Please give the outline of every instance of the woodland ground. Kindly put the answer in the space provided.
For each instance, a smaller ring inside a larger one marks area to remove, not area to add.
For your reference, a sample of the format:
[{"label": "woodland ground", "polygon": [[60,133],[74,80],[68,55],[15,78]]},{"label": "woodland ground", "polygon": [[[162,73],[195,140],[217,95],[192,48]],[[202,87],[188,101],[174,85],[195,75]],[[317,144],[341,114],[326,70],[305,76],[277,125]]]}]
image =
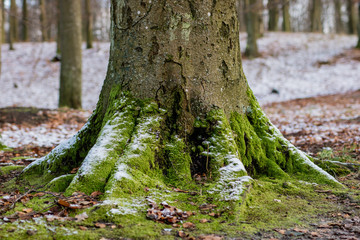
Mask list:
[{"label": "woodland ground", "polygon": [[[263,57],[253,60],[244,60],[245,73],[269,118],[293,144],[314,157],[316,162],[345,185],[347,189],[334,189],[309,183],[283,182],[272,179],[260,179],[255,181],[247,198],[249,206],[239,216],[211,204],[211,200],[204,201],[188,192],[183,193],[190,202],[191,211],[196,212],[195,216],[189,217],[184,224],[171,225],[162,223],[154,223],[146,218],[146,207],[142,219],[114,222],[100,218],[88,219],[84,216],[76,215],[77,206],[87,209],[98,203],[98,192],[89,197],[81,194],[66,198],[51,192],[38,192],[34,190],[25,194],[0,190],[0,238],[22,238],[45,239],[49,238],[64,239],[80,238],[85,239],[119,239],[121,235],[135,239],[142,230],[152,238],[173,238],[177,236],[189,239],[326,239],[360,239],[360,88],[358,79],[360,68],[360,52],[350,49],[349,36],[335,36],[327,41],[319,42],[325,36],[299,34],[293,42],[284,35],[281,39],[271,34],[260,41],[260,50]],[[37,86],[37,80],[28,81],[26,72],[19,76],[19,69],[12,69],[13,78],[6,77],[5,88],[9,87],[8,92],[2,92],[0,103],[0,130],[6,144],[13,148],[0,150],[0,184],[15,177],[23,166],[27,165],[36,158],[45,155],[56,145],[80,129],[90,114],[88,110],[81,111],[62,109],[55,109],[52,95],[37,99],[38,90],[30,86]],[[25,98],[21,106],[28,106],[34,98],[34,106],[44,108],[17,107],[20,103],[18,90],[24,93]],[[48,209],[37,209],[33,202],[37,199],[47,202]],[[303,61],[302,65],[288,57],[292,54]],[[27,99],[26,86],[32,89],[34,95]],[[52,76],[47,79],[42,70],[38,73],[47,81],[51,82]],[[286,75],[292,79],[292,84],[284,83]],[[289,100],[293,98],[319,95],[323,96]],[[36,69],[47,69],[39,65],[45,58],[37,63]],[[310,58],[317,50],[320,57]],[[310,40],[306,47],[301,46],[306,40]],[[281,65],[289,67],[282,70],[277,69]],[[297,75],[301,75],[302,79],[293,79]],[[51,58],[51,53],[47,53],[46,57]],[[97,50],[89,50],[95,55]],[[19,56],[19,61],[27,60]],[[175,192],[184,190],[173,188]],[[256,85],[257,81],[265,86]],[[45,101],[48,106],[40,105]],[[87,101],[86,107],[92,104]],[[54,69],[48,75],[54,74]],[[274,47],[266,48],[269,44]],[[277,75],[273,71],[279,71]],[[273,101],[288,100],[281,102]]]}]

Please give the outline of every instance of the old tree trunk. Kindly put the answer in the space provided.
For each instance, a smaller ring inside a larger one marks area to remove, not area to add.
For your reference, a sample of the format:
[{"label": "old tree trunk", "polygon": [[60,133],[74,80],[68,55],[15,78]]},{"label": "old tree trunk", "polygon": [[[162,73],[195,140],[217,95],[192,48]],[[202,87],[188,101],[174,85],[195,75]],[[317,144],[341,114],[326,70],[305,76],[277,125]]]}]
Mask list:
[{"label": "old tree trunk", "polygon": [[[193,176],[206,174],[208,181],[202,188],[202,192],[223,200],[239,200],[244,187],[252,179],[263,175],[286,179],[292,177],[312,182],[337,184],[336,180],[318,167],[303,153],[290,144],[271,123],[261,109],[248,85],[242,70],[240,53],[238,24],[234,0],[212,1],[130,1],[112,0],[111,51],[107,74],[97,107],[85,126],[71,139],[61,144],[49,154],[31,164],[23,171],[22,179],[34,184],[49,182],[48,187],[70,194],[78,190],[89,194],[95,191],[105,192],[104,198],[110,201],[124,201],[128,198],[144,194],[144,188],[154,189],[160,186],[166,187],[170,185],[190,189],[194,184]],[[80,167],[76,174],[69,173],[76,167]]]}]

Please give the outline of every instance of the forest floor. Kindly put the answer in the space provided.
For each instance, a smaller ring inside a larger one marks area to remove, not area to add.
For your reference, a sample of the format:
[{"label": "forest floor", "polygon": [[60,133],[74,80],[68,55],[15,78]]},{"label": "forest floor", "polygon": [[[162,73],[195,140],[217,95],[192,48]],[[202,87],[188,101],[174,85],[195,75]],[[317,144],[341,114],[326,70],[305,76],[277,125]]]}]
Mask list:
[{"label": "forest floor", "polygon": [[[286,219],[272,226],[270,230],[265,226],[253,227],[250,232],[239,230],[239,239],[360,239],[360,167],[360,90],[347,93],[301,99],[265,105],[263,108],[273,122],[292,143],[316,158],[319,165],[329,160],[350,164],[343,169],[333,165],[323,164],[322,167],[335,177],[348,188],[347,192],[338,192],[326,189],[317,189],[318,200],[306,200],[310,204],[317,204],[311,201],[323,201],[331,204],[331,208],[303,219],[306,223]],[[60,127],[69,128],[76,131],[85,123],[87,116],[83,111],[61,109],[60,110],[17,108],[12,107],[0,109],[0,129],[30,129],[42,126],[43,131]],[[0,166],[15,166],[7,171],[0,171],[0,184],[16,176],[20,171],[15,167],[27,165],[35,159],[48,153],[55,146],[39,146],[28,144],[9,151],[5,149],[0,156]],[[37,219],[45,214],[24,207],[23,211],[12,217],[1,216],[3,223],[7,221]],[[197,236],[195,232],[185,229],[175,234],[187,239],[228,239],[222,234]],[[0,192],[0,212],[8,207],[10,203],[21,196],[18,192]],[[93,226],[78,226],[79,230],[84,231],[93,229],[106,228],[110,229],[119,227],[108,223],[102,225],[98,222],[94,222]],[[69,217],[60,212],[61,208],[54,212],[59,219],[71,221]],[[259,220],[249,214],[245,222],[250,225]],[[77,199],[77,203],[89,202],[85,195]],[[36,236],[36,231],[29,229],[26,234]],[[17,230],[11,228],[5,230],[10,233]],[[30,198],[34,196],[29,194],[23,198]],[[165,225],[163,229],[171,229],[171,227]],[[48,223],[55,219],[48,219]],[[282,215],[282,211],[276,213]],[[0,233],[2,227],[0,222]],[[120,226],[125,228],[130,226]]]},{"label": "forest floor", "polygon": [[[195,239],[237,239],[360,239],[360,81],[360,51],[350,48],[356,41],[355,36],[311,34],[268,33],[258,42],[262,57],[253,60],[247,59],[243,61],[244,71],[255,94],[270,119],[293,144],[315,158],[316,163],[335,177],[348,188],[344,189],[331,189],[313,184],[294,182],[278,182],[273,179],[259,179],[254,182],[249,198],[255,199],[239,219],[230,212],[226,218],[218,215],[220,210],[210,204],[204,205],[207,210],[203,214],[204,206],[192,196],[193,211],[198,213],[180,226],[168,225],[161,223],[148,224],[145,215],[135,223],[130,220],[121,224],[107,221],[103,219],[91,221],[84,216],[75,216],[77,210],[69,208],[69,202],[89,208],[98,203],[98,192],[92,196],[78,195],[61,202],[58,193],[33,191],[25,194],[4,191],[2,184],[16,177],[23,167],[52,150],[57,144],[73,135],[87,120],[96,102],[105,74],[108,57],[108,43],[98,43],[93,50],[84,50],[84,92],[90,93],[84,96],[84,110],[56,109],[59,64],[50,61],[55,50],[55,43],[33,44],[29,43],[19,44],[15,52],[4,51],[2,86],[0,90],[0,132],[4,142],[10,149],[0,149],[0,237],[18,239],[22,238],[45,239],[51,238],[64,239],[70,238],[89,239],[119,239],[123,235],[135,238],[145,228],[152,237]],[[36,197],[52,204],[50,209],[37,209],[30,204]],[[46,228],[34,228],[36,224]],[[246,45],[242,39],[242,48]]]}]

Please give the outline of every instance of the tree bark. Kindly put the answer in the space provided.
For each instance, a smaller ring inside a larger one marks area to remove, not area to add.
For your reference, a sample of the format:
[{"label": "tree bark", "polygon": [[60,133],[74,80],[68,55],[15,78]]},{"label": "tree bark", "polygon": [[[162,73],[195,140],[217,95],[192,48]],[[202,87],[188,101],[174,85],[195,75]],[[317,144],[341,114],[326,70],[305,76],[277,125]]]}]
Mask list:
[{"label": "tree bark", "polygon": [[47,23],[46,8],[45,4],[45,0],[39,0],[40,16],[41,33],[42,37],[42,41],[48,41],[48,34],[47,27],[48,27]]},{"label": "tree bark", "polygon": [[322,11],[322,1],[320,0],[312,0],[311,9],[310,14],[311,12],[311,32],[322,32],[322,23],[321,19]]},{"label": "tree bark", "polygon": [[6,41],[5,25],[6,20],[5,13],[5,0],[1,0],[2,4],[2,6],[3,6],[1,10],[2,12],[2,20],[3,20],[1,25],[2,31],[2,40],[4,44]]},{"label": "tree bark", "polygon": [[[231,201],[239,201],[245,185],[253,177],[265,175],[285,179],[295,174],[298,178],[337,185],[337,181],[318,167],[305,155],[287,141],[265,116],[248,85],[242,70],[235,0],[216,2],[211,0],[138,2],[134,1],[112,0],[111,50],[107,74],[96,109],[86,125],[70,140],[60,145],[45,157],[34,162],[23,171],[22,178],[29,180],[32,184],[50,182],[50,186],[62,186],[57,188],[68,194],[78,191],[89,193],[96,191],[104,191],[104,199],[110,200],[130,198],[134,194],[144,195],[144,188],[166,187],[170,185],[191,187],[193,174],[206,174],[211,180],[202,190],[214,198]],[[68,9],[75,2],[61,0]],[[76,174],[69,174],[74,167],[80,167]]]},{"label": "tree bark", "polygon": [[358,4],[358,21],[357,28],[358,42],[356,48],[360,49],[360,1]]},{"label": "tree bark", "polygon": [[336,33],[344,33],[344,29],[342,19],[341,9],[342,5],[342,1],[340,0],[334,0],[335,16],[335,29]]},{"label": "tree bark", "polygon": [[348,22],[348,30],[349,34],[356,34],[357,28],[357,20],[358,18],[356,12],[356,1],[352,0],[347,0],[347,4]]},{"label": "tree bark", "polygon": [[244,9],[245,9],[243,0],[238,0],[236,1],[237,7],[237,11],[239,24],[239,28],[240,32],[245,32],[246,30],[245,18],[245,14]]},{"label": "tree bark", "polygon": [[[3,27],[2,29],[3,21],[3,1],[0,1],[0,81],[1,79],[1,67],[2,63],[1,54],[2,50],[1,52],[1,48],[3,41]],[[0,143],[1,145],[1,141]]]},{"label": "tree bark", "polygon": [[61,62],[60,81],[60,90],[59,105],[60,107],[81,108],[82,76],[82,68],[81,33],[81,5],[80,1],[66,0],[59,1],[60,9],[60,29],[59,33],[60,37]]},{"label": "tree bark", "polygon": [[244,0],[245,12],[246,21],[247,39],[247,43],[245,52],[245,56],[252,58],[257,57],[258,55],[257,39],[258,37],[258,16],[257,9],[255,9],[256,4],[258,0]]},{"label": "tree bark", "polygon": [[91,2],[90,0],[85,0],[85,15],[86,23],[85,21],[86,33],[86,48],[89,49],[93,47],[93,26],[92,28],[93,22],[93,16]]},{"label": "tree bark", "polygon": [[277,0],[269,0],[268,5],[269,15],[268,30],[271,31],[277,31],[278,29],[279,11],[279,1]]},{"label": "tree bark", "polygon": [[23,0],[22,3],[22,40],[26,42],[29,41],[28,26],[28,9],[27,0]]},{"label": "tree bark", "polygon": [[17,11],[16,2],[15,0],[11,0],[10,4],[10,13],[9,20],[10,24],[9,31],[9,48],[10,50],[14,50],[14,42],[16,41],[17,37]]},{"label": "tree bark", "polygon": [[283,0],[282,9],[283,17],[282,30],[285,32],[290,32],[291,30],[290,15],[289,11],[290,5],[290,0]]}]

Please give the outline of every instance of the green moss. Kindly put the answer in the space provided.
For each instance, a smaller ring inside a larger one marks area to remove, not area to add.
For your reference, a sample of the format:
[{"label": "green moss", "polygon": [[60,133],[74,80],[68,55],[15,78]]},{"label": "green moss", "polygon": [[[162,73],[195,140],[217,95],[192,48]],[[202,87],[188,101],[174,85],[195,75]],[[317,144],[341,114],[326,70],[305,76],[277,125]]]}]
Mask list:
[{"label": "green moss", "polygon": [[45,187],[47,189],[54,192],[64,192],[67,188],[73,179],[75,175],[76,174],[67,174],[58,177],[49,182]]},{"label": "green moss", "polygon": [[9,174],[10,173],[14,171],[18,171],[22,170],[25,166],[19,165],[12,165],[8,166],[0,167],[0,176],[4,176]]}]

